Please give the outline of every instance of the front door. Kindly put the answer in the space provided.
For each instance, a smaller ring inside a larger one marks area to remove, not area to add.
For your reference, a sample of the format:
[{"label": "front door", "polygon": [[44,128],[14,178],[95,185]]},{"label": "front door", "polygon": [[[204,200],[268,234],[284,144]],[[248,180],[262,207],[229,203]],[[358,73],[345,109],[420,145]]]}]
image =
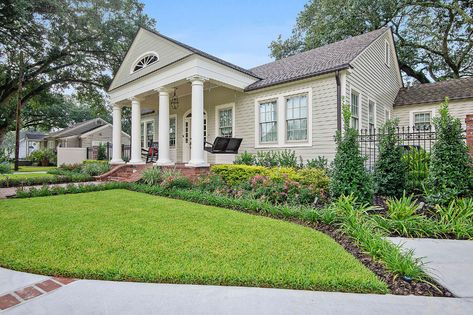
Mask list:
[{"label": "front door", "polygon": [[[185,163],[189,162],[191,157],[192,135],[191,129],[192,119],[192,115],[193,114],[189,113],[188,114],[184,116],[183,133],[183,162]],[[207,131],[207,119],[205,111],[204,113],[204,141],[206,141]],[[204,156],[205,161],[207,161],[207,154],[205,151]]]}]

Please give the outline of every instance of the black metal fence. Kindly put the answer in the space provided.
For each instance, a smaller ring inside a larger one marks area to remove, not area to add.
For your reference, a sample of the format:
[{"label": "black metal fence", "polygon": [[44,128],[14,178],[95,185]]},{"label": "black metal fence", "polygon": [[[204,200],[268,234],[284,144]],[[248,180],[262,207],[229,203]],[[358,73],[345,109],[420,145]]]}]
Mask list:
[{"label": "black metal fence", "polygon": [[[98,158],[99,146],[94,146],[90,147],[87,147],[87,159],[96,159]],[[122,158],[125,162],[130,160],[131,152],[131,146],[129,145],[122,144]],[[104,144],[105,148],[105,159],[107,160],[111,160],[112,158],[113,147],[112,143],[108,142]]]},{"label": "black metal fence", "polygon": [[[431,151],[437,139],[437,133],[431,126],[418,127],[415,126],[411,127],[398,127],[396,131],[397,144],[404,149],[403,158],[407,166],[407,172],[408,188],[413,189],[420,189],[428,174],[430,162]],[[372,172],[374,171],[379,154],[379,144],[382,134],[382,129],[373,129],[369,130],[361,130],[359,134],[359,142],[361,154],[366,157],[365,164],[366,169]],[[461,136],[465,139],[465,133]]]}]

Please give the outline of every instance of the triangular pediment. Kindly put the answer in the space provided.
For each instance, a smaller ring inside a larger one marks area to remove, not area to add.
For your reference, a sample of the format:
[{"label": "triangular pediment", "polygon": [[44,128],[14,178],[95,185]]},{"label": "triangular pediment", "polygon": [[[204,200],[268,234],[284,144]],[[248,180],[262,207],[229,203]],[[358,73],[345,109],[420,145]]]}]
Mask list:
[{"label": "triangular pediment", "polygon": [[[162,37],[155,33],[145,29],[140,28],[131,45],[119,69],[115,75],[109,90],[116,88],[152,72],[175,62],[193,53],[191,51],[172,42]],[[158,61],[144,68],[137,71],[132,71],[136,63],[145,56],[151,54],[156,54],[158,57]]]}]

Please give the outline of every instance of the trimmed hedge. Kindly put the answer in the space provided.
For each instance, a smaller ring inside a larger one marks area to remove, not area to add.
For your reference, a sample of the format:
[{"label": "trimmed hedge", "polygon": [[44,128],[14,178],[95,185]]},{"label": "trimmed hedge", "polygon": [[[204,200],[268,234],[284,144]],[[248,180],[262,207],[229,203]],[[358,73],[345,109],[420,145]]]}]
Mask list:
[{"label": "trimmed hedge", "polygon": [[104,160],[85,160],[84,159],[83,164],[107,164],[108,166],[109,162],[110,161]]},{"label": "trimmed hedge", "polygon": [[268,176],[269,172],[268,168],[261,166],[241,165],[231,164],[226,165],[215,165],[211,167],[211,171],[215,174],[220,176],[227,184],[232,185],[236,185],[241,184],[248,181],[252,178],[257,175],[263,175]]},{"label": "trimmed hedge", "polygon": [[84,182],[91,181],[95,179],[89,175],[77,173],[79,174],[63,176],[61,175],[53,177],[49,176],[50,177],[42,177],[20,178],[10,178],[8,177],[4,179],[0,180],[0,188],[11,187],[31,186],[36,185],[43,185],[61,183]]}]

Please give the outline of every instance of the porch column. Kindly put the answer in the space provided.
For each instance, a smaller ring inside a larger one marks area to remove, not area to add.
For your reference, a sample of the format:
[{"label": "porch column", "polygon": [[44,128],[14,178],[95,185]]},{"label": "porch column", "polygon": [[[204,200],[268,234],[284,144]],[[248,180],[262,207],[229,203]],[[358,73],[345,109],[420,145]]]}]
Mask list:
[{"label": "porch column", "polygon": [[121,145],[122,147],[121,138],[122,127],[121,122],[121,107],[114,103],[113,108],[113,128],[112,147],[113,147],[111,164],[123,164],[124,162],[122,159],[122,154]]},{"label": "porch column", "polygon": [[141,159],[141,107],[140,100],[135,97],[130,98],[132,107],[131,120],[131,158],[129,162],[131,164],[142,164],[146,163]]},{"label": "porch column", "polygon": [[204,159],[204,94],[203,87],[204,83],[207,79],[198,75],[187,78],[192,84],[192,96],[191,101],[192,115],[191,132],[192,136],[191,151],[191,156],[190,161],[185,165],[193,167],[199,167],[208,166]]},{"label": "porch column", "polygon": [[160,88],[156,90],[159,92],[159,118],[158,151],[158,159],[156,163],[157,166],[174,165],[170,158],[170,148],[169,143],[170,139],[169,134],[169,90],[165,88]]}]

